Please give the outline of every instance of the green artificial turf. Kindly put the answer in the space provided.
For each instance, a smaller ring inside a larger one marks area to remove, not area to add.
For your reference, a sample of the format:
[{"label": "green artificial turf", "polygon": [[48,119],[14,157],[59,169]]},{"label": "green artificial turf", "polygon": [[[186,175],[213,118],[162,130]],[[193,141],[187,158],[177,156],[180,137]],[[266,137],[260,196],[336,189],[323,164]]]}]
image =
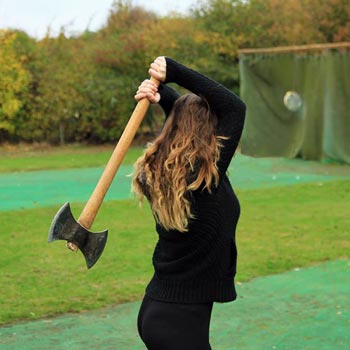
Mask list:
[{"label": "green artificial turf", "polygon": [[[147,282],[152,274],[151,256],[157,239],[152,216],[147,206],[140,209],[135,201],[131,200],[105,201],[91,230],[97,231],[109,228],[109,236],[106,248],[101,258],[91,270],[87,270],[81,253],[73,253],[67,250],[63,241],[47,244],[47,233],[52,219],[57,211],[57,207],[4,212],[0,212],[1,232],[2,242],[0,246],[0,306],[0,325],[24,319],[33,319],[65,312],[77,312],[139,299],[143,294]],[[350,180],[310,183],[266,189],[236,191],[241,203],[242,211],[237,230],[237,241],[239,253],[237,282],[247,281],[257,276],[273,274],[297,267],[309,266],[317,262],[349,256],[350,246],[350,200]],[[84,205],[72,203],[73,214],[77,217]]]}]

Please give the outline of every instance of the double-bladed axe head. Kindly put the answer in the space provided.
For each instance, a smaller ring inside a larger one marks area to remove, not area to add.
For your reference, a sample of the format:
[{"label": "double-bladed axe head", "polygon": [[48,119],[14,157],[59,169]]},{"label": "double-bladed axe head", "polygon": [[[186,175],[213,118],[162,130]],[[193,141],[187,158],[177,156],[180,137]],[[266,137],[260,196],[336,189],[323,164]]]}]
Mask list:
[{"label": "double-bladed axe head", "polygon": [[67,201],[57,213],[52,222],[50,229],[49,228],[48,243],[57,240],[65,240],[75,244],[80,249],[84,256],[86,261],[87,267],[90,268],[95,264],[101,255],[106,244],[108,231],[98,232],[92,232],[82,226],[79,222],[75,220],[72,214],[69,203]]}]

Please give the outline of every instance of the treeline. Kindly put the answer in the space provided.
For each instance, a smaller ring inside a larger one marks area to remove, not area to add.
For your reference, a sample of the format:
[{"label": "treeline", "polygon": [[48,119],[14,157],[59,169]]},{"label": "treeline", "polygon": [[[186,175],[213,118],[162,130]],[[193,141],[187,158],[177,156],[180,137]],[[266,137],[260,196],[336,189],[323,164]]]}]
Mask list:
[{"label": "treeline", "polygon": [[[94,143],[115,142],[119,137],[135,105],[133,96],[141,80],[147,78],[146,72],[150,62],[159,55],[167,55],[193,67],[223,83],[238,93],[239,87],[238,58],[237,49],[246,48],[346,41],[350,39],[350,8],[347,0],[203,0],[186,16],[174,15],[161,17],[140,7],[133,6],[132,1],[115,1],[110,10],[108,19],[103,27],[97,32],[86,31],[78,36],[68,36],[63,29],[58,37],[53,38],[48,34],[43,40],[35,40],[24,32],[13,30],[0,30],[0,142],[47,142],[51,143],[84,142]],[[154,132],[158,124],[157,109],[150,109],[140,133]]]}]

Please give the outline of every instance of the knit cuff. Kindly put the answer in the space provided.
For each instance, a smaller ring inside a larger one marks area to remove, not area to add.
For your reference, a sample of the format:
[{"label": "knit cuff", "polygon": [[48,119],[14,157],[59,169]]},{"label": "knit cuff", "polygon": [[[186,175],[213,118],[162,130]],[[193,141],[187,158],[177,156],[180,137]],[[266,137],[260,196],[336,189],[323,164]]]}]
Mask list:
[{"label": "knit cuff", "polygon": [[166,78],[164,83],[166,84],[171,82],[175,82],[176,78],[176,66],[177,66],[181,65],[176,61],[168,57],[165,57],[166,61]]}]

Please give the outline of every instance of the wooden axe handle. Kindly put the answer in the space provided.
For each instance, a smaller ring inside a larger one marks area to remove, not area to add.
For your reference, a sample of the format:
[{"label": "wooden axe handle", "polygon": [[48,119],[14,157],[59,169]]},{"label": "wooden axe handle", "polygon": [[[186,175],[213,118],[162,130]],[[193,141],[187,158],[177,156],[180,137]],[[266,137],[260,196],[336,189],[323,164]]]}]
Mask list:
[{"label": "wooden axe handle", "polygon": [[[150,103],[148,99],[144,98],[138,102],[121,136],[99,180],[93,192],[85,206],[78,220],[81,225],[87,229],[90,229],[106,194],[112,182],[127,151],[130,146],[139,127],[146,113]],[[159,86],[159,81],[158,81],[152,77],[151,80]]]}]

